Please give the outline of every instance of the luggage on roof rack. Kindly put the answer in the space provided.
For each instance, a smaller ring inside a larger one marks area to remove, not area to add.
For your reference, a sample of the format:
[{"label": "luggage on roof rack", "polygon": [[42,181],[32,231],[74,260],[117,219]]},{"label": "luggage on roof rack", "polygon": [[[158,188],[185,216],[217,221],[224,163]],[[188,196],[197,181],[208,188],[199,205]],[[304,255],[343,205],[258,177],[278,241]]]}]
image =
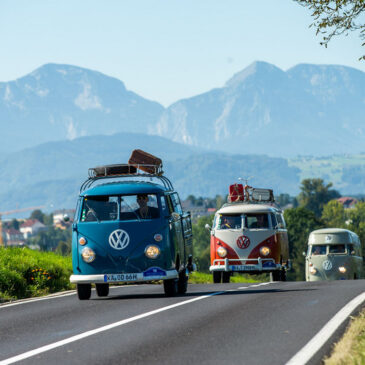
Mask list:
[{"label": "luggage on roof rack", "polygon": [[161,174],[163,173],[162,168],[162,160],[159,158],[144,151],[137,149],[133,150],[128,162],[131,165],[145,172],[152,174]]},{"label": "luggage on roof rack", "polygon": [[92,168],[88,171],[91,171],[91,176],[97,177],[106,176],[112,176],[130,174],[134,174],[137,172],[137,168],[134,166],[127,164],[115,164],[111,165],[99,166]]}]

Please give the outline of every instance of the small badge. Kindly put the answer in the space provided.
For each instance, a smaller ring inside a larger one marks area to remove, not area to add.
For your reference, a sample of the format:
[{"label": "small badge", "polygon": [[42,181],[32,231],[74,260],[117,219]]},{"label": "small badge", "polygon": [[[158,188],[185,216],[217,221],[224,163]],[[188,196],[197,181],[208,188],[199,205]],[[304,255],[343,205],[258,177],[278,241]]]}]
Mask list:
[{"label": "small badge", "polygon": [[111,247],[117,250],[122,250],[127,247],[130,241],[130,238],[127,232],[123,230],[119,229],[117,229],[110,234],[109,239],[109,243]]},{"label": "small badge", "polygon": [[332,241],[332,236],[330,235],[326,235],[325,238],[325,242],[328,243]]},{"label": "small badge", "polygon": [[241,249],[245,249],[249,247],[250,243],[250,239],[246,236],[240,236],[237,240],[237,246]]},{"label": "small badge", "polygon": [[327,271],[332,269],[332,265],[331,261],[327,260],[325,260],[322,265],[324,270],[326,270]]}]

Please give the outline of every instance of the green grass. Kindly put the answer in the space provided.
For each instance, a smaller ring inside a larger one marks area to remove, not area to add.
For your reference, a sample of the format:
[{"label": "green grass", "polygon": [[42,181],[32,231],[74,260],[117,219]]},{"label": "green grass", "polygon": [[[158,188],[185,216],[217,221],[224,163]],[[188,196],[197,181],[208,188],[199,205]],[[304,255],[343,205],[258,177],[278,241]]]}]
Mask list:
[{"label": "green grass", "polygon": [[55,292],[64,290],[71,289],[69,278],[72,272],[72,268],[71,257],[63,257],[50,252],[40,252],[31,250],[27,248],[0,248],[0,302],[5,301],[44,295]]},{"label": "green grass", "polygon": [[[232,276],[230,281],[233,283],[254,283],[258,282],[267,281],[269,280],[269,278],[266,274],[260,275],[246,275],[234,274],[236,275]],[[198,272],[194,272],[189,275],[189,283],[198,284],[209,284],[213,283],[213,281],[212,274]]]}]

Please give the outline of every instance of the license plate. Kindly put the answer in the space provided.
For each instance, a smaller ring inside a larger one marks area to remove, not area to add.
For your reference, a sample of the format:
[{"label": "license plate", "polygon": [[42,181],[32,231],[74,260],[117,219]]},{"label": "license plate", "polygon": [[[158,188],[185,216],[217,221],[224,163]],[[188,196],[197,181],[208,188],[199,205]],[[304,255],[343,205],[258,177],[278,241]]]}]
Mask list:
[{"label": "license plate", "polygon": [[104,282],[119,282],[124,281],[122,282],[134,281],[138,280],[138,274],[134,273],[136,274],[110,274],[104,275]]},{"label": "license plate", "polygon": [[239,271],[255,271],[259,269],[254,265],[234,265],[233,267],[232,265],[232,270]]}]

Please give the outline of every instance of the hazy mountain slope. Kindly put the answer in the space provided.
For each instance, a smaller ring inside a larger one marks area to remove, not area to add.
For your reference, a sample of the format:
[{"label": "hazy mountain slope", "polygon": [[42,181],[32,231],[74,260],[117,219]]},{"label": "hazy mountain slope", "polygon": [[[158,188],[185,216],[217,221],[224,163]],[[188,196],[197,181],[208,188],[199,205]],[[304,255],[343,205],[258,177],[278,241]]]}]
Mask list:
[{"label": "hazy mountain slope", "polygon": [[218,194],[226,194],[229,184],[237,181],[238,177],[254,177],[251,181],[257,186],[274,188],[276,192],[296,192],[299,181],[298,177],[299,169],[292,167],[288,167],[287,161],[283,159],[264,156],[248,156],[238,155],[232,156],[221,153],[206,153],[189,146],[176,143],[161,137],[129,133],[110,136],[98,136],[78,138],[72,141],[52,142],[7,155],[0,162],[0,211],[38,205],[46,205],[48,210],[74,206],[80,185],[87,177],[88,168],[103,164],[121,163],[126,162],[132,150],[136,148],[141,148],[162,158],[164,162],[164,170],[182,197],[192,194],[204,196],[214,196]]},{"label": "hazy mountain slope", "polygon": [[277,156],[294,156],[298,154],[321,154],[357,152],[362,151],[365,140],[365,73],[348,67],[338,66],[299,65],[285,72],[272,65],[262,62],[255,62],[246,69],[235,75],[223,87],[173,104],[162,114],[157,127],[157,134],[170,138],[176,141],[234,153],[265,153]]},{"label": "hazy mountain slope", "polygon": [[155,102],[149,101],[126,89],[123,82],[98,72],[68,65],[48,64],[39,68],[30,74],[17,80],[0,84],[0,117],[2,141],[1,151],[13,151],[49,141],[71,139],[85,135],[112,134],[119,132],[134,132],[145,133],[149,125],[154,125],[157,119],[164,109],[161,105]]}]

